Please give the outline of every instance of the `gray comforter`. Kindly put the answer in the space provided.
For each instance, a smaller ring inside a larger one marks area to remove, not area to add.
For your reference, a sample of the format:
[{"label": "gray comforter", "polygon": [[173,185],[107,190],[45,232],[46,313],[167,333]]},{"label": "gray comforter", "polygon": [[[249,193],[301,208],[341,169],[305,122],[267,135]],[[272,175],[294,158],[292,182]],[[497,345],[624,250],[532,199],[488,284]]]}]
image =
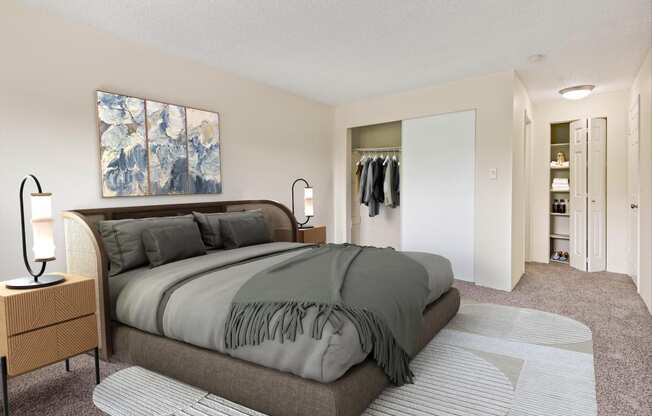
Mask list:
[{"label": "gray comforter", "polygon": [[[308,332],[298,336],[295,342],[282,344],[274,341],[267,341],[260,345],[243,347],[233,350],[226,349],[224,343],[225,322],[234,296],[243,284],[256,274],[272,266],[314,248],[296,243],[270,243],[236,249],[215,251],[205,255],[168,264],[153,269],[143,268],[130,271],[111,278],[110,285],[114,316],[117,321],[147,332],[167,337],[223,353],[258,364],[322,382],[330,382],[339,378],[352,366],[364,360],[367,354],[362,351],[356,329],[351,323],[346,323],[339,334],[335,334],[333,328],[327,325],[320,340],[313,339]],[[405,253],[423,265],[428,272],[430,289],[429,302],[434,301],[451,287],[453,278],[450,263],[440,256],[422,253]],[[309,314],[316,314],[316,310],[309,310],[306,319],[314,318]]]}]

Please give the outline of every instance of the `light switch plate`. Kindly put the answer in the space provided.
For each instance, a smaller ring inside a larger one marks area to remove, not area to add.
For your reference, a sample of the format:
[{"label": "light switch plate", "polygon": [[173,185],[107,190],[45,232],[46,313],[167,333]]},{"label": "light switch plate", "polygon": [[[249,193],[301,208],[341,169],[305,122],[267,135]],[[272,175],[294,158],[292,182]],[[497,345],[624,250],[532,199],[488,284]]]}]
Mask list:
[{"label": "light switch plate", "polygon": [[490,168],[489,171],[489,179],[494,180],[498,179],[497,178],[497,169],[495,168]]}]

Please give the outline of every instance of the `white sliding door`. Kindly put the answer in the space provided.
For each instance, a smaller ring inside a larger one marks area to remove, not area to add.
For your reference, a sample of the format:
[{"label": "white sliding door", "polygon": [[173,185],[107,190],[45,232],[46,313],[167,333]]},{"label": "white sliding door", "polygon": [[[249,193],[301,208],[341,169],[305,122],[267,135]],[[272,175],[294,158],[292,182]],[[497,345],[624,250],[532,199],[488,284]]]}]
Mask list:
[{"label": "white sliding door", "polygon": [[606,158],[607,120],[603,118],[594,118],[589,120],[588,165],[588,252],[587,260],[589,272],[602,271],[606,270]]},{"label": "white sliding door", "polygon": [[570,265],[579,270],[586,271],[587,245],[587,168],[587,136],[586,119],[574,121],[570,125],[570,148],[571,152],[570,165],[571,210],[570,221],[571,226],[570,235]]},{"label": "white sliding door", "polygon": [[402,130],[401,193],[401,229],[402,251],[421,251],[442,255],[451,261],[455,278],[470,281],[474,281],[474,203],[475,181],[475,111],[466,111],[403,121]]}]

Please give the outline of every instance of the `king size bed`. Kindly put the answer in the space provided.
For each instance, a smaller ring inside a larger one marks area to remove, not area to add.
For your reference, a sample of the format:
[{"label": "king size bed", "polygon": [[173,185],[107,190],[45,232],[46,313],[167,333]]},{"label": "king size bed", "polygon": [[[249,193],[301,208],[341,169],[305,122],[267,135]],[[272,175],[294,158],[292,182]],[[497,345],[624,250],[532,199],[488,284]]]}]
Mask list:
[{"label": "king size bed", "polygon": [[[343,245],[316,246],[297,243],[297,223],[287,207],[272,201],[259,200],[78,210],[64,212],[68,273],[96,278],[101,357],[145,367],[272,416],[358,416],[387,385],[412,381],[408,363],[458,311],[460,294],[452,287],[452,272],[448,260],[427,253],[398,253],[393,250]],[[240,219],[240,213],[255,213],[265,228],[265,239],[251,233],[257,224]],[[199,229],[204,245],[193,255],[192,229]],[[222,226],[222,236],[211,234],[210,221]],[[178,252],[181,245],[188,255],[177,259],[168,252]],[[178,228],[161,227],[161,222],[173,220]],[[153,229],[142,238],[132,230]],[[122,232],[126,230],[139,238],[129,241]],[[397,304],[391,298],[379,300],[380,296],[396,296]]]}]

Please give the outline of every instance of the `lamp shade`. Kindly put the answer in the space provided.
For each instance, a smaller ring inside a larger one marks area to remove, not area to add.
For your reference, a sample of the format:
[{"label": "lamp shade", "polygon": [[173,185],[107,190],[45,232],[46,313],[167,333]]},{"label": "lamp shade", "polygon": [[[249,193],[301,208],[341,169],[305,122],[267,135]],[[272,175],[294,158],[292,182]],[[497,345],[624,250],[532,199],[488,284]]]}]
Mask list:
[{"label": "lamp shade", "polygon": [[313,187],[307,187],[305,188],[304,189],[304,214],[306,217],[310,217],[314,216],[313,192]]},{"label": "lamp shade", "polygon": [[52,206],[51,193],[33,193],[31,196],[31,206],[32,216],[31,220],[33,236],[33,249],[35,261],[53,260],[55,257],[55,249],[53,229]]}]

